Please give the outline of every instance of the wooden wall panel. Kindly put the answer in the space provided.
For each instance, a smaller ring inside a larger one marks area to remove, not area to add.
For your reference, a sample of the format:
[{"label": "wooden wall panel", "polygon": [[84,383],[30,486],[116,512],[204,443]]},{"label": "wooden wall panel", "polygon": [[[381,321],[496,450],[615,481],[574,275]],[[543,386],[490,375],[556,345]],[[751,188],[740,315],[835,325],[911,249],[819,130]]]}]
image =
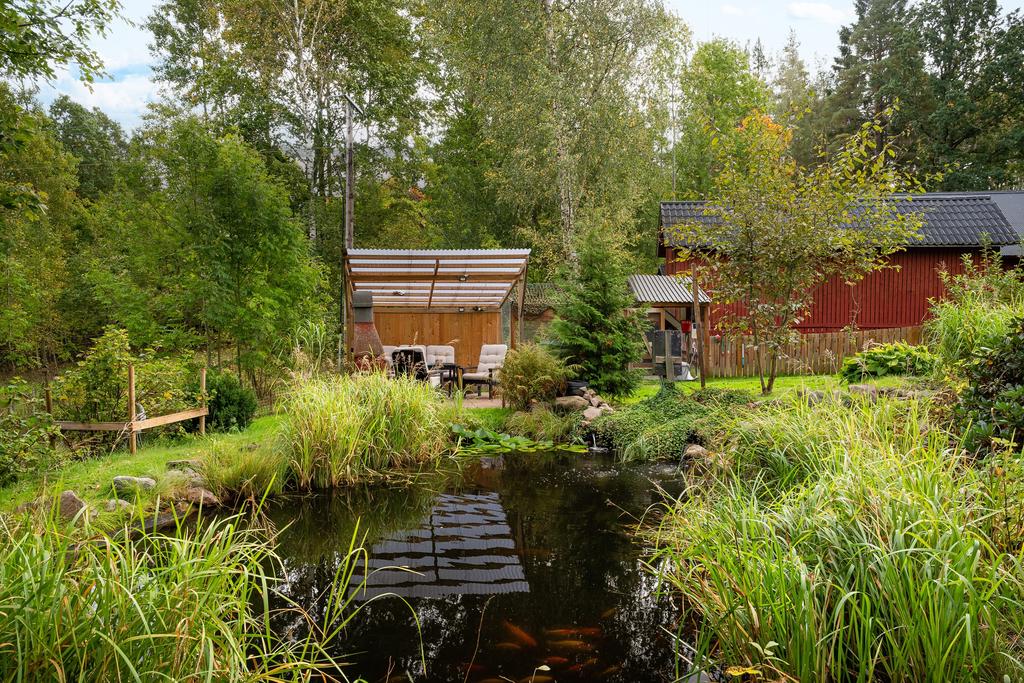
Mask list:
[{"label": "wooden wall panel", "polygon": [[[873,272],[852,287],[835,278],[817,288],[809,314],[796,328],[803,333],[835,331],[851,327],[859,329],[885,329],[918,326],[928,317],[929,299],[942,297],[945,292],[938,273],[943,268],[954,274],[963,273],[962,255],[969,254],[977,261],[979,251],[953,248],[929,248],[915,247],[893,255],[889,262],[896,267]],[[674,251],[669,248],[666,260],[666,272],[670,274],[688,273],[689,262],[676,262]],[[725,308],[735,308],[713,304],[711,327],[715,330],[717,320],[721,318]]]},{"label": "wooden wall panel", "polygon": [[457,362],[465,367],[476,367],[481,346],[486,343],[503,343],[500,311],[452,313],[425,313],[387,312],[377,308],[374,312],[375,324],[383,344],[396,346],[408,344],[439,345],[451,345],[455,347]]}]

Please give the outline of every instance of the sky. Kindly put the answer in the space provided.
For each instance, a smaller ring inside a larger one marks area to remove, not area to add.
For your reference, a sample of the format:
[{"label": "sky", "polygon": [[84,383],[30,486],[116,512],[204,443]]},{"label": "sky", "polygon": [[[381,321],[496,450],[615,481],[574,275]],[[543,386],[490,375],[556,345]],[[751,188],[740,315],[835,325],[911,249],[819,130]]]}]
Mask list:
[{"label": "sky", "polygon": [[[771,56],[777,53],[786,42],[790,29],[796,32],[802,55],[812,70],[828,66],[836,53],[839,28],[853,19],[853,0],[663,0],[667,8],[685,20],[698,42],[721,36],[742,44],[752,44],[759,36]],[[40,84],[40,98],[47,104],[62,92],[88,107],[98,107],[128,129],[138,126],[149,102],[159,99],[159,87],[152,78],[152,59],[148,47],[151,36],[141,25],[152,12],[157,0],[122,0],[124,18],[111,26],[107,36],[94,40],[93,45],[105,63],[109,78],[97,81],[90,89],[78,81],[71,72],[63,73],[54,83]],[[1001,0],[1003,10],[1024,8],[1024,0]]]}]

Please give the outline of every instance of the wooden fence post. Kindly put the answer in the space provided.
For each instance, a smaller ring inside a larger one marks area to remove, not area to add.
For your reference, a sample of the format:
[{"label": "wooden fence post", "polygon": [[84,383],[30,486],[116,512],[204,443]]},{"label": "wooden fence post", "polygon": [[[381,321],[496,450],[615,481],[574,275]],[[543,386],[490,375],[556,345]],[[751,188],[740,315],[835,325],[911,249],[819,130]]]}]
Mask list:
[{"label": "wooden fence post", "polygon": [[[202,407],[207,407],[206,390],[207,368],[203,367],[200,371],[200,387]],[[206,427],[206,416],[202,415],[199,419],[199,431],[200,435],[205,435]]]},{"label": "wooden fence post", "polygon": [[135,372],[134,365],[130,365],[128,373],[128,400],[129,444],[131,454],[135,455],[137,451],[137,434],[135,426],[136,410],[135,403]]},{"label": "wooden fence post", "polygon": [[[49,383],[49,379],[47,379],[45,386],[45,407],[47,412],[50,416],[51,420],[53,419],[53,412],[52,395]],[[49,444],[51,449],[56,448],[56,434],[51,434],[49,437]]]}]

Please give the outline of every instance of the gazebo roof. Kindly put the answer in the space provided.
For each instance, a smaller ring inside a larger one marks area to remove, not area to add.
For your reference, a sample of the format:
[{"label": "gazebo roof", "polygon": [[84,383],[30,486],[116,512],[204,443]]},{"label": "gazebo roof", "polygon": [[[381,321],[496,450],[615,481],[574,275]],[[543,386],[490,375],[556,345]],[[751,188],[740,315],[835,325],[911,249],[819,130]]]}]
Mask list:
[{"label": "gazebo roof", "polygon": [[346,261],[347,274],[353,291],[372,292],[374,307],[385,309],[478,311],[499,309],[508,298],[514,286],[524,279],[530,253],[530,249],[406,250],[378,249],[349,249]]}]

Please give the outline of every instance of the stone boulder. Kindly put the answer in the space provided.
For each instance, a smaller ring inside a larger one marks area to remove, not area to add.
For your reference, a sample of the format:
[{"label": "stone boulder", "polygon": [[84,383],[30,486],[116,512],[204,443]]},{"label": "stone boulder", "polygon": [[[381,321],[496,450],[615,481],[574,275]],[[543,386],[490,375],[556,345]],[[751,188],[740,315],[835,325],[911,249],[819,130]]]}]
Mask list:
[{"label": "stone boulder", "polygon": [[862,398],[870,403],[874,403],[877,401],[879,394],[877,387],[867,384],[851,384],[848,388],[851,395]]},{"label": "stone boulder", "polygon": [[113,478],[113,487],[116,494],[120,496],[125,495],[135,494],[141,491],[153,490],[157,482],[153,479],[148,477],[137,477],[120,475]]},{"label": "stone boulder", "polygon": [[112,512],[132,509],[132,504],[124,500],[113,498],[107,501],[105,505],[105,510],[108,512]]},{"label": "stone boulder", "polygon": [[72,490],[65,490],[60,495],[58,501],[58,511],[61,519],[68,521],[76,517],[80,512],[86,508],[86,503]]},{"label": "stone boulder", "polygon": [[797,392],[798,397],[812,406],[819,404],[825,399],[826,395],[823,391],[817,390],[806,390],[802,389]]},{"label": "stone boulder", "polygon": [[179,496],[179,500],[192,504],[204,507],[219,507],[221,503],[217,496],[207,489],[200,487],[189,487]]},{"label": "stone boulder", "polygon": [[697,444],[690,444],[686,446],[683,456],[687,459],[698,460],[707,460],[710,454],[707,449]]},{"label": "stone boulder", "polygon": [[579,396],[564,396],[555,398],[554,403],[555,408],[565,411],[579,411],[587,409],[590,405],[589,399]]},{"label": "stone boulder", "polygon": [[583,417],[584,423],[590,423],[595,419],[603,414],[600,408],[592,406],[587,408],[583,411]]}]

